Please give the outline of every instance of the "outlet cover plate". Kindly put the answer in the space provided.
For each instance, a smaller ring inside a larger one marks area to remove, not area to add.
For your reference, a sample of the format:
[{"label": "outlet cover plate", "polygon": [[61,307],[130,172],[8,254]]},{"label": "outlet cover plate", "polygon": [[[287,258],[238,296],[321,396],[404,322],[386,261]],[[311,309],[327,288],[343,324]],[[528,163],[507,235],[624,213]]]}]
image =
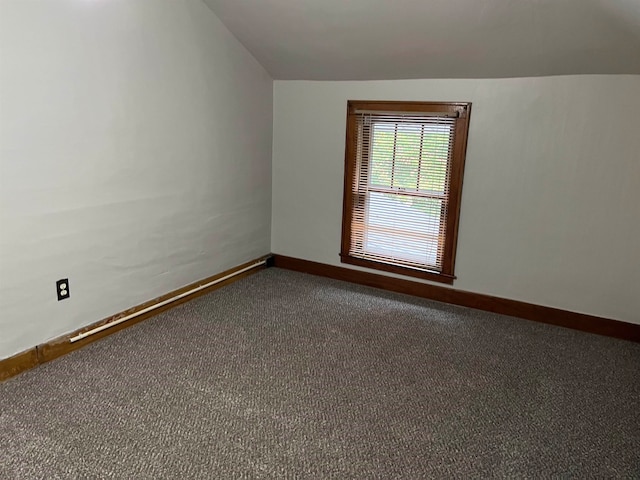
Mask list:
[{"label": "outlet cover plate", "polygon": [[69,283],[68,279],[61,279],[56,282],[57,296],[58,301],[66,299],[70,297]]}]

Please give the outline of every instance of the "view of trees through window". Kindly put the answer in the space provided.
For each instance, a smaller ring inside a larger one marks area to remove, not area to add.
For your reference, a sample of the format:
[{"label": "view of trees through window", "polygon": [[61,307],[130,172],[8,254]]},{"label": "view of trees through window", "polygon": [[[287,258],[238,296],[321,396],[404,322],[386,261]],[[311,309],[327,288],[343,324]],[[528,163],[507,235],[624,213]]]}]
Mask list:
[{"label": "view of trees through window", "polygon": [[445,189],[451,132],[449,126],[439,126],[431,125],[387,123],[381,122],[374,124],[373,128],[371,156],[371,172],[370,185],[383,187],[422,191],[426,193],[444,193]]}]

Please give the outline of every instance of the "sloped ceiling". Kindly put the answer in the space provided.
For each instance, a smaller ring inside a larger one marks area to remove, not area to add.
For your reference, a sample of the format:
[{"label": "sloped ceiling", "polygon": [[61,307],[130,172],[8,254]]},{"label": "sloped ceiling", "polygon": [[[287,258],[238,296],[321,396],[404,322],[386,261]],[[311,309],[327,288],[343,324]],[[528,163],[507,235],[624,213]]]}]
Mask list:
[{"label": "sloped ceiling", "polygon": [[349,80],[427,78],[483,78],[602,73],[625,73],[640,74],[640,0],[203,0],[275,79]]}]

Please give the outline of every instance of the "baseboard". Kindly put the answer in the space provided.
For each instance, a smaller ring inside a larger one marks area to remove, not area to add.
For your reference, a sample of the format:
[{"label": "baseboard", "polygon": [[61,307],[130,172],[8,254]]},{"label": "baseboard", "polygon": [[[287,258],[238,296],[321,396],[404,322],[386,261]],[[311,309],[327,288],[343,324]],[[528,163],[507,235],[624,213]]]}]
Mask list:
[{"label": "baseboard", "polygon": [[32,368],[38,365],[38,359],[36,347],[26,350],[6,359],[0,360],[0,382],[6,379],[16,375],[24,371]]},{"label": "baseboard", "polygon": [[377,274],[275,254],[273,258],[274,266],[292,270],[368,286],[442,302],[520,318],[567,328],[640,343],[640,325],[549,307],[508,299],[443,287]]},{"label": "baseboard", "polygon": [[141,315],[73,343],[69,339],[78,335],[160,303],[218,279],[235,273],[263,260],[268,260],[272,257],[268,255],[243,264],[181,288],[85,327],[37,346],[11,357],[0,360],[0,381],[5,380],[22,372],[55,359],[123,329],[145,320],[169,309],[229,284],[265,268],[266,265],[241,273],[231,278]]}]

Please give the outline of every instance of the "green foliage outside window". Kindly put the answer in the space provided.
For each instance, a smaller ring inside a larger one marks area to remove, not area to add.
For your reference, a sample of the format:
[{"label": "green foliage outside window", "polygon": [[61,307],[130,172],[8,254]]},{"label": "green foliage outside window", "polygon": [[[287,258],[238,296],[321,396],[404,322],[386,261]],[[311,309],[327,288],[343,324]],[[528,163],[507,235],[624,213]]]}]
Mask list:
[{"label": "green foliage outside window", "polygon": [[[369,184],[373,186],[439,194],[444,193],[446,181],[450,136],[448,130],[444,132],[434,132],[420,125],[387,124],[376,124],[372,130],[371,169]],[[435,214],[435,204],[440,205],[440,201],[422,198],[401,196],[401,201],[431,215]]]}]

